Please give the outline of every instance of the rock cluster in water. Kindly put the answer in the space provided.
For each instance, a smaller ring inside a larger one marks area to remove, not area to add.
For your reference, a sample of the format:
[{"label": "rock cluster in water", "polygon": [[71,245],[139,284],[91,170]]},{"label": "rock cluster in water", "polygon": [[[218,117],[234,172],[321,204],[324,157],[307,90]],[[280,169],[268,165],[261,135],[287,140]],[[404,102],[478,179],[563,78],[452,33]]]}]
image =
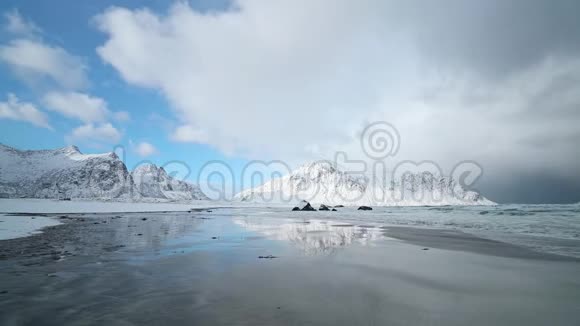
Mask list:
[{"label": "rock cluster in water", "polygon": [[310,203],[304,200],[302,200],[299,204],[299,205],[293,208],[292,211],[315,211],[317,210],[313,208]]},{"label": "rock cluster in water", "polygon": [[[292,211],[316,211],[308,201],[304,200],[302,200],[299,204],[298,206],[293,207]],[[318,210],[319,211],[337,211],[336,207],[337,208],[345,207],[343,205],[329,206],[329,205],[321,204]],[[372,208],[368,206],[361,206],[357,209],[360,210],[372,210]]]}]

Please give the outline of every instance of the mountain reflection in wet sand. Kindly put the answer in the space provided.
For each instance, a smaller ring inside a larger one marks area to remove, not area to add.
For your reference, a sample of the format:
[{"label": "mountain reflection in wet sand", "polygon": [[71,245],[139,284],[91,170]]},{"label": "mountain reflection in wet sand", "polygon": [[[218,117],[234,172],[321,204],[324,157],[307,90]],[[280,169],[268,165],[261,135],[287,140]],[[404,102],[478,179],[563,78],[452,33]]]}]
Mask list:
[{"label": "mountain reflection in wet sand", "polygon": [[271,220],[267,221],[262,220],[258,221],[246,218],[234,218],[232,222],[249,230],[263,235],[269,239],[274,240],[287,241],[308,255],[320,254],[333,252],[337,249],[356,243],[364,245],[369,245],[374,241],[384,238],[383,234],[379,228],[372,226],[360,226],[328,220],[321,220],[311,219],[298,221],[287,219],[280,221]]}]

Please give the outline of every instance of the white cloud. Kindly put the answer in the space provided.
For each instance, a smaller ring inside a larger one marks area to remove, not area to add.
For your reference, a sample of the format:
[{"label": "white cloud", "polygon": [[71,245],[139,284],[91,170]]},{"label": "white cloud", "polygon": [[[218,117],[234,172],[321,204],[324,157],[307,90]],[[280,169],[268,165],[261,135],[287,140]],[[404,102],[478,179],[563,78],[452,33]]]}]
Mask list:
[{"label": "white cloud", "polygon": [[153,145],[147,142],[140,142],[134,147],[134,151],[140,156],[143,157],[147,157],[158,153],[158,152],[157,148]]},{"label": "white cloud", "polygon": [[0,119],[8,119],[18,121],[23,121],[28,122],[36,126],[46,128],[52,130],[52,128],[48,122],[47,116],[36,108],[32,103],[22,102],[13,94],[8,94],[8,98],[6,102],[0,102]]},{"label": "white cloud", "polygon": [[4,28],[7,32],[18,35],[33,36],[41,32],[41,29],[32,22],[27,20],[22,17],[17,9],[5,12],[4,17],[6,21]]},{"label": "white cloud", "polygon": [[[107,120],[111,118],[119,122],[129,121],[130,117],[126,111],[112,112],[108,109],[107,103],[104,99],[79,92],[74,90],[85,88],[88,84],[86,72],[87,68],[82,59],[69,53],[63,48],[48,44],[40,38],[41,29],[32,22],[23,18],[17,10],[13,10],[4,14],[5,21],[4,30],[18,37],[5,44],[0,44],[0,61],[6,64],[12,69],[16,76],[25,82],[33,85],[39,82],[49,81],[48,89],[53,89],[41,97],[42,102],[48,110],[58,113],[68,118],[77,119],[86,124],[72,130],[65,138],[69,142],[118,143],[123,135]],[[38,110],[31,103],[21,103],[14,95],[10,94],[7,102],[0,102],[0,118],[27,121],[41,127],[52,129],[44,113]]]},{"label": "white cloud", "polygon": [[[102,59],[116,69],[127,83],[161,91],[171,104],[181,124],[171,135],[172,140],[208,143],[226,152],[232,151],[254,158],[305,159],[314,148],[322,155],[345,149],[352,155],[362,155],[357,137],[365,123],[380,120],[391,122],[401,133],[401,149],[396,159],[433,160],[447,166],[462,160],[474,159],[484,166],[486,173],[507,176],[525,168],[580,180],[580,172],[575,166],[580,158],[580,149],[577,145],[580,98],[579,42],[574,40],[577,34],[563,32],[563,25],[578,31],[578,20],[564,8],[550,3],[552,15],[541,15],[543,4],[505,5],[505,1],[487,1],[478,5],[456,1],[452,13],[438,4],[411,2],[327,0],[317,1],[282,0],[278,1],[239,0],[226,12],[197,13],[184,2],[179,2],[163,15],[146,9],[132,10],[113,7],[97,17],[98,26],[107,36],[107,41],[96,50]],[[497,13],[501,23],[489,25],[488,12]],[[517,28],[505,30],[503,26],[514,23]]]},{"label": "white cloud", "polygon": [[56,82],[59,86],[71,89],[77,89],[85,87],[88,83],[86,75],[87,68],[81,59],[68,53],[65,49],[55,46],[51,46],[40,41],[28,39],[15,39],[4,45],[0,45],[0,61],[2,61],[11,67],[19,78],[28,83],[33,83],[39,80],[47,79]]},{"label": "white cloud", "polygon": [[170,138],[175,141],[180,142],[205,143],[209,142],[208,141],[208,137],[207,133],[199,129],[189,125],[184,125],[177,127],[171,135]]},{"label": "white cloud", "polygon": [[[180,2],[170,10],[168,16],[159,16],[147,10],[132,11],[120,8],[113,8],[97,18],[98,27],[109,36],[107,42],[96,50],[101,57],[119,71],[123,78],[129,83],[161,90],[183,119],[182,124],[200,126],[205,132],[190,132],[184,126],[174,132],[173,140],[206,142],[224,151],[234,151],[256,156],[301,153],[310,142],[341,139],[345,131],[365,119],[368,112],[376,108],[376,96],[386,87],[395,88],[399,78],[392,73],[401,63],[389,61],[400,54],[390,55],[393,44],[374,44],[372,38],[379,35],[371,30],[377,21],[356,13],[361,11],[357,2],[329,3],[307,2],[302,6],[286,1],[277,2],[276,5],[250,1],[240,2],[240,10],[224,13],[204,15],[194,11],[186,4]],[[361,29],[368,32],[368,36],[359,38]]]},{"label": "white cloud", "polygon": [[130,120],[130,116],[128,112],[122,111],[111,112],[106,101],[101,98],[78,92],[49,92],[43,96],[42,100],[47,109],[61,114],[66,117],[76,119],[86,123],[103,122],[110,118],[118,122],[126,122]]},{"label": "white cloud", "polygon": [[119,122],[127,122],[131,120],[129,112],[125,111],[118,111],[113,113],[113,119]]},{"label": "white cloud", "polygon": [[100,98],[77,92],[50,92],[43,97],[43,102],[49,110],[57,112],[67,117],[78,119],[86,123],[93,122],[104,122],[109,114],[109,112],[106,101]]},{"label": "white cloud", "polygon": [[118,143],[121,139],[122,135],[112,124],[108,123],[100,124],[97,125],[90,123],[83,125],[78,127],[72,130],[72,132],[68,135],[66,137],[67,142],[74,142],[78,141],[85,142],[104,143],[113,144]]}]

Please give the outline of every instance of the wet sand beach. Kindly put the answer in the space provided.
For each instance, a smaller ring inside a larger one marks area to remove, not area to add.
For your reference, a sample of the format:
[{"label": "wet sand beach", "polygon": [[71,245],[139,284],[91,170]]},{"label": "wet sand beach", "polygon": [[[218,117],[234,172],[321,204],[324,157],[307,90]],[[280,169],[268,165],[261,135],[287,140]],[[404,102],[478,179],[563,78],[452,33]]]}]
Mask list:
[{"label": "wet sand beach", "polygon": [[0,241],[0,325],[7,325],[298,325],[573,325],[580,322],[580,261],[572,257],[542,253],[514,245],[481,238],[458,231],[374,225],[333,220],[313,212],[280,217],[276,209],[249,210],[232,208],[189,212],[66,214],[52,216],[63,224],[46,228],[40,233],[27,237]]}]

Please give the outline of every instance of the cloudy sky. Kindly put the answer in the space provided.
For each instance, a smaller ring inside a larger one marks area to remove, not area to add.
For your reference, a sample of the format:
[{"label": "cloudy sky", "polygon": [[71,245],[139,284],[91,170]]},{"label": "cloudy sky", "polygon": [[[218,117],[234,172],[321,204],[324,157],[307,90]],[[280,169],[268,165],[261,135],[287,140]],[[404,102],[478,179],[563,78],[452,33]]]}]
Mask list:
[{"label": "cloudy sky", "polygon": [[331,158],[336,151],[346,151],[350,158],[366,159],[358,140],[364,127],[372,121],[387,121],[397,129],[400,139],[398,155],[387,160],[391,166],[402,160],[437,162],[445,172],[459,162],[469,160],[477,162],[485,172],[476,187],[491,199],[501,202],[580,202],[580,22],[578,1],[495,0],[477,1],[450,0],[438,1],[257,0],[219,1],[60,1],[4,0],[0,5],[2,20],[0,41],[0,142],[20,148],[44,148],[75,144],[85,152],[110,151],[117,143],[126,147],[128,166],[145,158],[159,164],[173,160],[187,161],[194,172],[207,160],[225,160],[238,172],[249,159],[281,159],[292,165],[311,159]]}]

